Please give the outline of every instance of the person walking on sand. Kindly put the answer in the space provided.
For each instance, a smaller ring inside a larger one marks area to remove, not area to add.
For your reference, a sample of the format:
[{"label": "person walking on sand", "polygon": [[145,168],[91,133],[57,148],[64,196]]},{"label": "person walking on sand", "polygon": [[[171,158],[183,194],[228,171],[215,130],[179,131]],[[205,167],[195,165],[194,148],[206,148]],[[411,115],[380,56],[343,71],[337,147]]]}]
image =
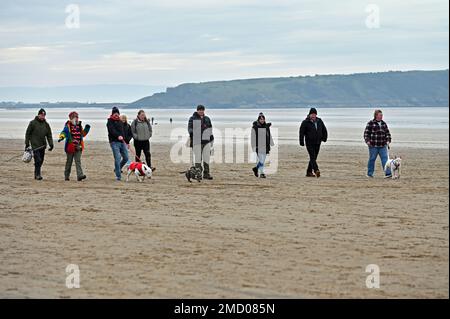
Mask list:
[{"label": "person walking on sand", "polygon": [[322,142],[326,142],[328,137],[328,133],[325,125],[321,119],[317,115],[317,111],[315,108],[311,108],[308,115],[305,120],[301,124],[299,132],[300,146],[306,146],[310,159],[307,170],[306,177],[315,177],[319,178],[321,174],[317,162],[317,160],[321,145]]},{"label": "person walking on sand", "polygon": [[124,126],[124,141],[128,147],[130,143],[133,138],[133,135],[131,126],[128,122],[128,118],[125,114],[121,114],[120,116],[120,120],[121,120]]},{"label": "person walking on sand", "polygon": [[82,153],[84,149],[84,137],[89,133],[90,129],[90,125],[87,125],[83,128],[81,121],[79,121],[79,116],[77,112],[71,112],[69,115],[69,119],[66,123],[62,131],[59,136],[58,142],[66,140],[64,149],[66,153],[66,162],[64,175],[66,181],[70,181],[70,175],[73,162],[75,160],[76,169],[77,173],[77,181],[81,181],[87,178],[84,174],[82,169],[81,160]]},{"label": "person walking on sand", "polygon": [[121,170],[128,161],[128,155],[127,146],[125,143],[125,127],[124,123],[120,120],[120,112],[117,107],[113,107],[112,113],[108,119],[107,123],[108,135],[109,142],[113,153],[116,179],[117,181],[121,181]]},{"label": "person walking on sand", "polygon": [[251,134],[251,139],[252,151],[256,152],[257,158],[257,165],[252,169],[255,176],[262,178],[266,178],[264,170],[266,157],[270,152],[271,148],[274,144],[272,136],[270,131],[271,123],[267,123],[265,117],[264,113],[259,113],[257,121],[253,122]]},{"label": "person walking on sand", "polygon": [[[382,167],[384,168],[389,156],[388,153],[388,149],[390,145],[392,139],[390,131],[387,124],[383,119],[383,114],[381,110],[375,110],[374,114],[374,118],[367,123],[364,133],[364,140],[368,147],[369,151],[369,155],[367,177],[372,178],[374,173],[375,167],[375,163],[378,156],[380,156]],[[391,177],[391,173],[389,169],[385,173],[385,177],[387,178]]]},{"label": "person walking on sand", "polygon": [[188,122],[188,130],[190,137],[190,146],[193,150],[193,158],[194,166],[203,172],[203,179],[212,180],[213,178],[210,173],[210,162],[211,150],[214,139],[212,131],[212,123],[210,118],[205,115],[205,108],[202,104],[197,106],[197,111],[193,113]]},{"label": "person walking on sand", "polygon": [[146,116],[145,110],[139,110],[137,117],[131,124],[131,129],[133,137],[137,160],[140,161],[141,154],[143,151],[145,158],[146,164],[154,171],[155,169],[152,165],[151,155],[150,148],[150,139],[152,136],[152,126],[149,119]]},{"label": "person walking on sand", "polygon": [[52,132],[49,124],[46,120],[46,112],[44,109],[40,109],[37,116],[30,122],[27,128],[25,136],[25,149],[29,149],[31,147],[33,151],[34,163],[35,168],[34,171],[34,178],[39,181],[43,179],[41,173],[41,169],[44,162],[45,155],[45,151],[48,143],[49,147],[48,151],[52,151],[54,147],[52,136]]}]

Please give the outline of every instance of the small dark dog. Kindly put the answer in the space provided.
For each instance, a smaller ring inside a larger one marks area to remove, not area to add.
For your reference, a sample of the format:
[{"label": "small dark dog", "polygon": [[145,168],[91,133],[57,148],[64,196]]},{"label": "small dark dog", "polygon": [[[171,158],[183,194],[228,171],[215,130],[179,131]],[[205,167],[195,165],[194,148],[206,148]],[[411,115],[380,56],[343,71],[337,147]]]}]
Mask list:
[{"label": "small dark dog", "polygon": [[202,178],[202,168],[193,166],[189,170],[181,172],[179,173],[181,174],[185,174],[186,177],[189,182],[192,183],[192,179],[201,182]]}]

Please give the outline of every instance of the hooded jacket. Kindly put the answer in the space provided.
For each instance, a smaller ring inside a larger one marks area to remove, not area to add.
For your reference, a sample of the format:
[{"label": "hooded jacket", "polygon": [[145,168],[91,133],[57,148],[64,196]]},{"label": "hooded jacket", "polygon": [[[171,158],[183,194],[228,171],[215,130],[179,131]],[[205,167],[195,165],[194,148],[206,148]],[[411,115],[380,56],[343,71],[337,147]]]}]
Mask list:
[{"label": "hooded jacket", "polygon": [[152,127],[150,122],[147,118],[147,120],[142,121],[138,118],[137,118],[132,122],[131,127],[134,141],[148,141],[152,136]]},{"label": "hooded jacket", "polygon": [[[274,142],[270,131],[271,123],[266,123],[262,124],[258,121],[254,121],[252,127],[251,136],[251,140],[252,150],[257,153],[264,152],[269,155],[272,146],[274,145]],[[265,141],[265,145],[262,147],[259,145],[260,141]],[[265,134],[265,139],[260,137],[259,134],[262,134],[261,133]]]},{"label": "hooded jacket", "polygon": [[119,141],[118,137],[121,136],[125,138],[125,128],[123,123],[120,119],[120,116],[117,114],[112,114],[108,119],[107,124],[108,134],[108,138],[110,143],[115,142],[122,142],[120,141]]},{"label": "hooded jacket", "polygon": [[30,146],[34,149],[47,146],[47,142],[50,147],[54,146],[52,138],[52,132],[50,126],[46,120],[40,120],[37,115],[34,120],[30,121],[26,131],[25,138],[25,146],[28,147]]},{"label": "hooded jacket", "polygon": [[204,145],[214,141],[214,137],[212,133],[212,123],[209,117],[205,115],[202,119],[199,114],[195,111],[192,116],[190,118],[188,124],[188,130],[190,137],[190,147],[193,147],[194,124],[194,121],[199,121],[201,129],[201,144]]}]

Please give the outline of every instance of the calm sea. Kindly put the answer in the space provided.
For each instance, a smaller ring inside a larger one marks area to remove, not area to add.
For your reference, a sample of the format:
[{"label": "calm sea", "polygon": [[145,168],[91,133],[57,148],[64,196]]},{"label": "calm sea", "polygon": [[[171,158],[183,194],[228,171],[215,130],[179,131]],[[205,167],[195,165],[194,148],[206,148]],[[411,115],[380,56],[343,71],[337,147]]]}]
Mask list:
[{"label": "calm sea", "polygon": [[[448,148],[449,142],[449,108],[408,108],[383,108],[385,120],[390,127],[394,143],[399,146],[411,147]],[[216,136],[225,137],[224,142],[230,141],[228,132],[238,129],[244,131],[250,128],[252,123],[257,117],[260,110],[264,113],[268,122],[272,122],[275,135],[279,144],[298,144],[298,129],[301,122],[306,116],[308,109],[212,109],[207,111],[213,122]],[[373,108],[324,108],[318,110],[329,131],[329,144],[338,145],[363,145],[362,137],[366,122],[372,118]],[[175,143],[178,136],[187,136],[186,129],[188,119],[193,113],[193,109],[150,109],[146,111],[149,118],[153,117],[155,121],[153,142],[162,143]],[[14,110],[10,109],[0,109],[0,138],[20,139],[24,137],[25,132],[28,122],[35,117],[37,110],[25,109]],[[103,141],[107,140],[106,120],[110,113],[110,109],[91,108],[77,109],[83,122],[93,127],[87,139]],[[47,109],[47,118],[52,128],[55,139],[62,128],[71,109]],[[132,109],[123,109],[122,113],[128,115],[130,123],[135,117],[138,110]],[[169,121],[171,117],[173,121],[171,125]]]}]

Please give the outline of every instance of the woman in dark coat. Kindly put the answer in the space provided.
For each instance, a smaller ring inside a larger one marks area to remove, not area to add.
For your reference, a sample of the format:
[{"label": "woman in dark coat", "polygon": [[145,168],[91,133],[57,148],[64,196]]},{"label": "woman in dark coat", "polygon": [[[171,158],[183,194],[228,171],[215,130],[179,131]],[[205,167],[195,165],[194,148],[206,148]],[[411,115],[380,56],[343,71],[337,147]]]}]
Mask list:
[{"label": "woman in dark coat", "polygon": [[262,178],[267,178],[264,171],[265,161],[267,156],[270,152],[271,148],[274,144],[272,136],[270,131],[271,123],[267,123],[264,114],[260,113],[258,117],[257,121],[253,122],[251,137],[252,148],[255,153],[256,151],[257,159],[257,165],[252,169],[255,176]]}]

